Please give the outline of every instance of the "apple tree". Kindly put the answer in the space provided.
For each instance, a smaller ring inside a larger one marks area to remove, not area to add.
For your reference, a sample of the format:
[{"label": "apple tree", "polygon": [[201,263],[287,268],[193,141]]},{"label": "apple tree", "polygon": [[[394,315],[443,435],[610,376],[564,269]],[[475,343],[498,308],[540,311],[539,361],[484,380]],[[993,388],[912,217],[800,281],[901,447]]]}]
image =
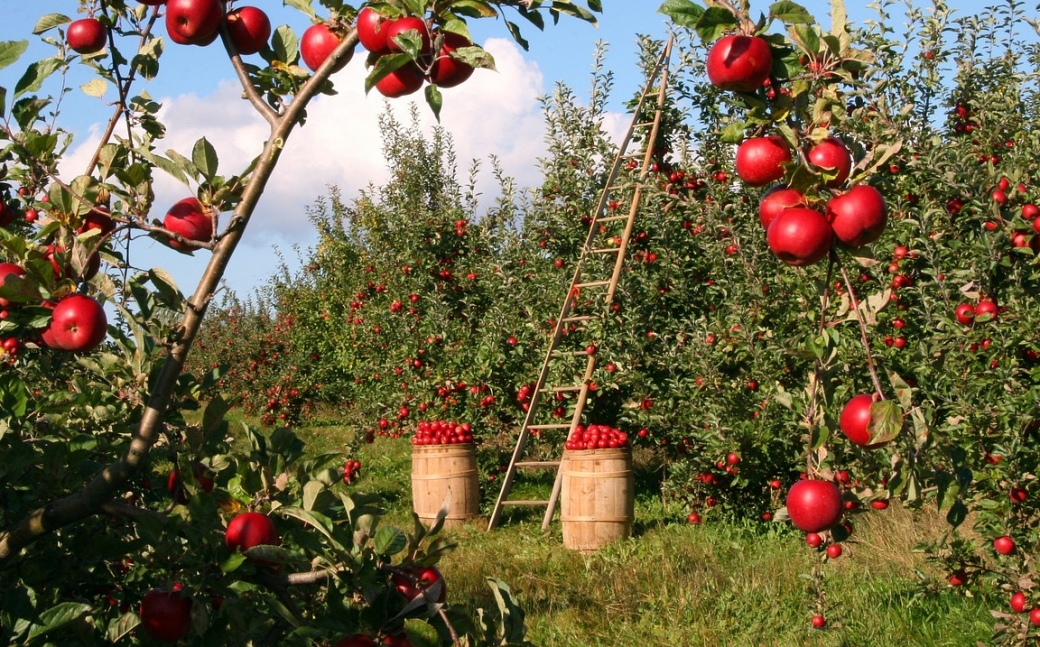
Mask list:
[{"label": "apple tree", "polygon": [[[223,418],[232,401],[217,395],[220,369],[194,377],[182,370],[212,300],[285,146],[313,99],[335,90],[330,77],[351,59],[360,38],[369,49],[367,86],[392,97],[423,89],[435,113],[442,104],[439,88],[462,83],[476,67],[493,67],[491,57],[471,41],[466,20],[517,14],[542,29],[545,14],[593,21],[600,3],[483,1],[433,2],[406,0],[351,5],[335,0],[288,2],[314,24],[298,37],[288,25],[274,28],[264,9],[211,0],[68,2],[86,15],[76,20],[58,13],[41,17],[33,31],[51,55],[25,65],[13,86],[0,88],[0,249],[0,334],[3,338],[0,377],[0,444],[5,455],[0,492],[0,634],[8,644],[190,641],[194,644],[376,644],[497,644],[522,641],[522,615],[505,583],[491,582],[499,614],[479,614],[466,603],[444,606],[445,581],[432,565],[451,545],[419,524],[409,533],[379,524],[380,510],[374,498],[348,492],[340,476],[343,454],[311,455],[290,428],[264,435],[253,429],[230,430]],[[163,75],[160,64],[168,47],[212,45],[218,41],[245,97],[270,126],[252,164],[229,172],[219,167],[219,152],[204,138],[189,151],[160,150],[165,128],[158,118],[159,106],[140,85]],[[63,97],[72,78],[85,69],[92,79],[80,87],[89,97],[115,96],[97,150],[79,175],[62,162],[76,134],[63,127]],[[142,235],[203,258],[207,268],[191,296],[184,296],[161,268],[142,269],[134,252]],[[173,205],[155,205],[153,182],[161,172],[186,184],[185,197]],[[0,42],[0,67],[21,63],[28,41]],[[515,22],[504,20],[513,37],[524,43]]]}]

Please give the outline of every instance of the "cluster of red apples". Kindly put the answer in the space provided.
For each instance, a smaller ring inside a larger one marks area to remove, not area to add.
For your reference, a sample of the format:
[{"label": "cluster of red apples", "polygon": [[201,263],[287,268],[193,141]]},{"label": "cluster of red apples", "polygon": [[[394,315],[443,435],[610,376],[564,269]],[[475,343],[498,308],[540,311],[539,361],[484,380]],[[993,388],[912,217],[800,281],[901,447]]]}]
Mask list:
[{"label": "cluster of red apples", "polygon": [[461,423],[436,420],[434,421],[420,421],[417,426],[417,431],[410,441],[414,445],[441,445],[473,443],[472,427],[470,423]]},{"label": "cluster of red apples", "polygon": [[[374,87],[385,96],[394,98],[416,93],[426,81],[442,88],[456,87],[468,79],[475,70],[471,65],[451,54],[458,49],[473,46],[468,38],[460,34],[432,29],[429,22],[418,16],[387,17],[365,7],[358,15],[356,26],[360,42],[371,53],[370,62],[375,63],[381,56],[405,53],[399,35],[410,33],[421,42],[418,62],[408,62],[385,76]],[[138,0],[142,5],[165,6],[165,23],[168,37],[177,44],[207,46],[215,41],[224,22],[237,54],[254,55],[265,47],[272,33],[270,20],[264,11],[256,7],[244,6],[226,13],[223,0]],[[346,34],[338,25],[322,22],[310,26],[300,38],[300,55],[305,65],[313,71],[320,68],[344,39]],[[69,24],[66,37],[69,47],[80,54],[91,55],[103,51],[109,33],[102,22],[92,15]],[[348,50],[336,64],[336,70],[342,69],[352,58],[354,50]]]},{"label": "cluster of red apples", "polygon": [[629,446],[628,434],[615,427],[607,425],[593,425],[586,426],[578,425],[574,429],[565,443],[565,450],[585,450],[625,448]]},{"label": "cluster of red apples", "polygon": [[408,62],[391,72],[376,83],[375,88],[385,96],[393,98],[409,95],[417,91],[427,82],[442,88],[455,87],[466,81],[473,74],[474,68],[462,60],[451,55],[457,50],[473,46],[469,39],[460,34],[432,29],[426,20],[417,16],[405,16],[393,18],[382,15],[370,8],[365,8],[358,14],[357,29],[359,41],[371,54],[370,59],[373,63],[382,56],[405,53],[399,36],[410,34],[418,39],[420,43],[418,62]]},{"label": "cluster of red apples", "polygon": [[[864,183],[843,190],[853,168],[852,154],[838,137],[828,136],[812,143],[804,153],[804,161],[821,180],[822,188],[829,199],[818,204],[797,188],[781,184],[769,189],[762,199],[759,212],[762,225],[766,229],[768,245],[775,255],[790,266],[812,265],[827,257],[835,241],[851,249],[872,243],[880,237],[887,223],[887,209],[882,193]],[[768,82],[772,68],[772,54],[768,42],[756,36],[734,34],[722,37],[712,47],[707,58],[707,72],[712,83],[721,89],[740,92],[753,92]],[[777,135],[766,135],[747,139],[737,149],[735,164],[737,174],[746,185],[761,187],[783,180],[794,163],[795,153],[787,140]]]},{"label": "cluster of red apples", "polygon": [[[0,340],[0,356],[9,361],[17,357],[25,340],[45,348],[74,352],[89,352],[97,348],[107,336],[107,316],[101,303],[92,296],[63,290],[64,296],[44,300],[36,304],[51,311],[50,323],[43,330],[17,336],[6,337]],[[39,253],[49,262],[55,283],[88,281],[99,272],[101,260],[96,250],[91,253],[78,273],[72,266],[72,252],[56,242],[40,248]],[[107,235],[117,227],[104,208],[95,208],[84,216],[77,233],[83,234],[95,229],[100,230],[102,236]],[[42,278],[30,276],[24,266],[11,262],[1,262],[0,267],[0,285],[13,289],[18,281],[36,282]],[[0,296],[0,320],[8,319],[18,309],[27,306],[30,302]],[[37,216],[34,209],[33,216],[26,221],[34,221]]]}]

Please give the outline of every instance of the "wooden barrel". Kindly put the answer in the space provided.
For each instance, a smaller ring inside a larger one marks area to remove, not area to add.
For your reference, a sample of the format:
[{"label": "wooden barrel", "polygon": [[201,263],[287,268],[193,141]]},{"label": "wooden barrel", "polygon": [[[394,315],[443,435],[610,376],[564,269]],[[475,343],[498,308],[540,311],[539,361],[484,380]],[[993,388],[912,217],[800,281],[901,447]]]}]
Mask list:
[{"label": "wooden barrel", "polygon": [[561,515],[564,544],[566,548],[586,552],[596,550],[613,541],[631,536],[634,519],[634,481],[630,448],[590,450],[565,451],[562,464],[561,503]]},{"label": "wooden barrel", "polygon": [[458,527],[479,514],[479,488],[475,449],[472,443],[441,445],[412,445],[412,490],[414,511],[426,525],[431,525],[450,491],[451,495],[449,510],[444,523],[445,528]]}]

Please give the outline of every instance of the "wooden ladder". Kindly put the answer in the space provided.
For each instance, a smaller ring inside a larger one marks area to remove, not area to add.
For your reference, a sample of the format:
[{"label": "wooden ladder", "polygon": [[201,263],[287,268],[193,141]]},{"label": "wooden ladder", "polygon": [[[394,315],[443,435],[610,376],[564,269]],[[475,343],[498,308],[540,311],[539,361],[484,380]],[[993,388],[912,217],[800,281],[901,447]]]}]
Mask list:
[{"label": "wooden ladder", "polygon": [[[614,159],[603,190],[592,215],[588,233],[565,298],[544,360],[530,397],[529,406],[488,525],[489,532],[498,524],[505,506],[546,506],[541,531],[547,530],[554,514],[562,482],[561,460],[543,461],[523,461],[528,440],[533,431],[538,436],[542,430],[567,429],[567,437],[580,424],[589,393],[590,382],[596,366],[596,353],[558,350],[562,339],[571,324],[582,324],[601,317],[592,315],[575,315],[574,310],[579,297],[586,290],[606,288],[604,300],[608,307],[612,304],[624,263],[628,244],[642,200],[644,186],[654,161],[654,145],[658,137],[667,95],[669,67],[673,41],[669,38],[649,75],[633,113],[633,119]],[[549,500],[520,500],[508,498],[520,469],[556,469],[554,485]],[[535,424],[537,410],[543,395],[576,394],[575,408],[569,423],[551,424]],[[558,359],[585,357],[585,370],[570,384],[548,385],[551,369]],[[610,277],[593,280],[585,277],[586,266],[593,258],[608,258],[615,254]],[[624,222],[620,237],[611,236],[613,245],[602,242],[604,224]],[[638,170],[637,181],[625,184],[618,179],[622,168],[631,171],[634,160]],[[628,146],[638,137],[642,145],[638,153],[627,153]],[[607,215],[619,211],[619,196],[629,207],[626,215]],[[650,108],[654,111],[652,119],[647,118]]]}]

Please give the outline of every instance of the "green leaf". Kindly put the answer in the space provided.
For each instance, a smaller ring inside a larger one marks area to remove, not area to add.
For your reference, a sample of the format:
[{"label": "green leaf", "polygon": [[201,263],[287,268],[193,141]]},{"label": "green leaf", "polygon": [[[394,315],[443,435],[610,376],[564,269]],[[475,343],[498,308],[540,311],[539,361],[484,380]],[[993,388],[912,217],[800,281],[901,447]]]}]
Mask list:
[{"label": "green leaf", "polygon": [[315,503],[318,497],[326,488],[320,481],[312,480],[306,483],[303,490],[303,506],[306,511],[313,511]]},{"label": "green leaf", "polygon": [[804,24],[814,24],[814,17],[803,7],[797,3],[784,0],[786,1],[777,2],[770,6],[769,13],[771,17],[779,20],[787,24],[803,23]]},{"label": "green leaf", "polygon": [[62,628],[88,615],[91,610],[90,605],[76,602],[64,602],[44,611],[40,616],[40,623],[32,628],[29,633],[30,640]]},{"label": "green leaf", "polygon": [[207,403],[203,416],[203,424],[202,422],[203,433],[207,435],[221,428],[225,420],[225,416],[231,408],[230,403],[225,400],[222,396],[218,394]]},{"label": "green leaf", "polygon": [[106,91],[108,86],[107,82],[104,79],[96,78],[80,86],[80,89],[89,96],[97,98],[102,98]]},{"label": "green leaf", "polygon": [[663,14],[671,19],[673,23],[681,27],[686,27],[693,29],[704,14],[704,7],[694,3],[689,0],[666,0],[665,4],[660,5],[657,9],[658,14]]},{"label": "green leaf", "polygon": [[16,97],[27,92],[34,92],[38,91],[46,79],[58,69],[65,64],[64,60],[58,57],[51,57],[34,63],[29,66],[24,75],[20,78],[15,87],[15,95]]},{"label": "green leaf", "polygon": [[0,69],[5,68],[17,61],[20,57],[28,48],[28,41],[22,40],[20,41],[6,41],[0,42]]},{"label": "green leaf", "polygon": [[39,35],[56,27],[62,25],[72,22],[72,18],[59,13],[53,13],[42,16],[37,22],[32,32],[35,35]]},{"label": "green leaf", "polygon": [[405,634],[409,642],[415,647],[439,647],[441,643],[437,630],[425,620],[412,618],[405,621],[404,626]]},{"label": "green leaf", "polygon": [[300,11],[313,20],[317,20],[317,17],[313,7],[313,0],[283,0],[283,5],[292,7]]},{"label": "green leaf", "polygon": [[332,521],[318,512],[312,512],[296,506],[283,506],[276,509],[274,513],[284,516],[295,518],[309,525],[317,530],[327,538],[335,548],[342,550],[343,546],[332,536]]},{"label": "green leaf", "polygon": [[802,24],[795,24],[789,28],[788,33],[792,41],[805,53],[811,55],[818,54],[820,49],[820,40],[815,30],[810,25]]},{"label": "green leaf", "polygon": [[129,635],[140,623],[139,615],[129,611],[119,617],[111,620],[107,628],[106,637],[109,643],[114,644],[118,643],[121,639]]},{"label": "green leaf", "polygon": [[192,155],[192,160],[195,167],[206,181],[212,181],[218,169],[218,158],[214,147],[203,137],[195,143]]},{"label": "green leaf", "polygon": [[405,548],[407,544],[407,537],[402,531],[396,528],[388,526],[379,528],[374,539],[374,545],[376,552],[382,555],[392,555],[396,554]]},{"label": "green leaf", "polygon": [[969,510],[961,498],[958,497],[950,507],[950,509],[946,517],[947,522],[953,527],[956,527],[960,525],[966,520]]},{"label": "green leaf", "polygon": [[705,43],[713,42],[719,38],[732,28],[738,24],[737,18],[732,12],[727,9],[712,6],[707,9],[697,22],[694,29]]},{"label": "green leaf", "polygon": [[506,23],[507,29],[513,38],[522,48],[525,52],[529,50],[529,43],[522,36],[519,27],[514,23],[507,20]]},{"label": "green leaf", "polygon": [[872,403],[870,410],[870,423],[867,428],[870,436],[870,444],[883,443],[889,442],[898,436],[903,426],[903,415],[899,404],[890,400],[883,400]]},{"label": "green leaf", "polygon": [[746,124],[743,122],[734,122],[725,128],[720,137],[720,142],[727,144],[740,144],[745,138],[745,134]]},{"label": "green leaf", "polygon": [[276,28],[271,40],[271,48],[274,53],[275,59],[288,65],[292,64],[298,60],[299,53],[299,39],[288,25],[284,25]]},{"label": "green leaf", "polygon": [[426,100],[438,122],[440,119],[440,114],[443,103],[443,99],[441,93],[435,84],[428,84],[424,91]]},{"label": "green leaf", "polygon": [[524,624],[525,614],[506,583],[496,578],[488,578],[487,582],[493,593],[497,604],[502,622],[503,637],[506,644],[520,644],[524,642],[526,633],[526,628]]},{"label": "green leaf", "polygon": [[163,303],[175,311],[180,311],[185,300],[184,296],[180,292],[172,276],[164,268],[152,268],[148,274],[151,283],[155,286],[163,301]]}]

